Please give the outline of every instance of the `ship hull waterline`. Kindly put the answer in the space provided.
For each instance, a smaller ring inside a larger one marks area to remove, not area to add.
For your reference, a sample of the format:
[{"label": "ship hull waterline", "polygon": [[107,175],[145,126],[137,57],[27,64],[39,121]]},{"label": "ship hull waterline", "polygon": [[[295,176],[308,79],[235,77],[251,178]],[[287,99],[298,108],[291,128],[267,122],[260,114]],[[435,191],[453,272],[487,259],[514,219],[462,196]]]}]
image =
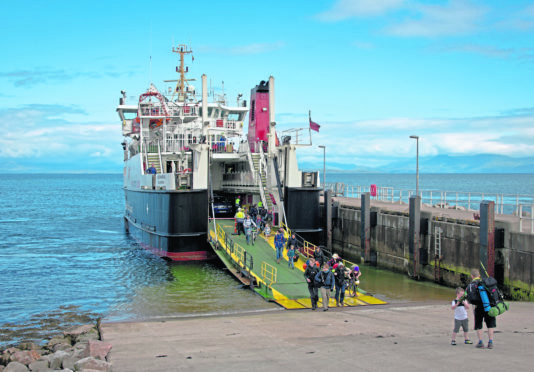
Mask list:
[{"label": "ship hull waterline", "polygon": [[207,190],[179,190],[175,191],[157,190],[134,190],[125,188],[126,209],[125,214],[125,228],[136,241],[145,249],[163,258],[174,261],[199,261],[210,260],[216,257],[213,252],[208,242],[207,230],[208,216],[208,195]]}]

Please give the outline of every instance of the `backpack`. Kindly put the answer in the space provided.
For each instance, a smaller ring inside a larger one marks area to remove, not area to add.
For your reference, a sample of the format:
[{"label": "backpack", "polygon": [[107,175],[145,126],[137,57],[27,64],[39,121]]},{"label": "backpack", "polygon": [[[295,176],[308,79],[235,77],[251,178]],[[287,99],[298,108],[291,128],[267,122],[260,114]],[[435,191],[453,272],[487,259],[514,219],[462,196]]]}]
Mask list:
[{"label": "backpack", "polygon": [[505,302],[502,294],[497,285],[497,281],[492,277],[488,277],[481,280],[477,280],[470,283],[466,289],[468,302],[476,306],[483,305],[485,310],[489,315],[494,317],[503,313],[509,309],[509,303]]},{"label": "backpack", "polygon": [[471,282],[467,287],[466,290],[466,294],[468,302],[476,306],[478,305],[482,305],[482,300],[480,296],[480,291],[479,293],[478,286],[479,280]]}]

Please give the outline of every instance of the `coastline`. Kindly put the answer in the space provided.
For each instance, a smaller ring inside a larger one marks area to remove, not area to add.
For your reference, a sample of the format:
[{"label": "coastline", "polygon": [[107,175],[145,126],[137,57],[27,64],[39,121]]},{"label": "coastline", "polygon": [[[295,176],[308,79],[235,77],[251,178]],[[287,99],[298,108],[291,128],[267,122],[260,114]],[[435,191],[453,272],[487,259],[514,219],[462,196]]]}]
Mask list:
[{"label": "coastline", "polygon": [[[335,309],[326,312],[305,310],[279,311],[181,319],[171,319],[143,322],[103,323],[103,339],[114,346],[109,356],[114,372],[131,371],[202,370],[232,371],[253,370],[258,371],[348,368],[369,371],[427,370],[446,371],[458,368],[525,371],[532,369],[528,362],[531,344],[534,338],[534,303],[512,302],[510,311],[498,317],[494,350],[477,350],[474,345],[449,345],[453,322],[453,314],[448,303],[427,302]],[[470,338],[476,342],[476,333],[472,330],[473,318],[470,314]],[[460,334],[457,340],[463,340]]]}]

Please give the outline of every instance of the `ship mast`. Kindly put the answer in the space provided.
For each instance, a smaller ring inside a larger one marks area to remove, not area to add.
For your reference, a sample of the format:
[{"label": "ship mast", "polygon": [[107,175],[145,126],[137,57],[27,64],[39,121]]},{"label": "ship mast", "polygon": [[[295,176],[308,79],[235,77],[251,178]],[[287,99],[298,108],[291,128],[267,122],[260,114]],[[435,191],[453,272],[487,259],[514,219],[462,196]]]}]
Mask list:
[{"label": "ship mast", "polygon": [[187,54],[191,54],[192,50],[188,48],[186,44],[181,44],[177,47],[173,47],[172,51],[175,53],[179,53],[180,57],[180,65],[177,69],[180,75],[180,79],[177,82],[176,88],[174,92],[171,100],[174,100],[174,94],[178,92],[178,101],[185,101],[187,97],[187,92],[185,88],[186,82],[196,80],[194,79],[186,79],[184,74],[188,72],[188,68],[184,68],[184,56]]}]

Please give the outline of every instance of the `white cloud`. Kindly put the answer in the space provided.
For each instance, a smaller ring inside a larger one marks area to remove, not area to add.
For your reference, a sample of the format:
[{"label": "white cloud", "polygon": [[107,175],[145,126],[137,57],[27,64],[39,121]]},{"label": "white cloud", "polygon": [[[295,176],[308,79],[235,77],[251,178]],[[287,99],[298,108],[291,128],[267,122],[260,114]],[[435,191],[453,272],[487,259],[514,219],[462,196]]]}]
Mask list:
[{"label": "white cloud", "polygon": [[332,8],[318,15],[318,18],[324,21],[337,21],[355,17],[360,18],[381,15],[390,11],[400,8],[406,0],[338,0],[333,6]]},{"label": "white cloud", "polygon": [[386,32],[392,35],[404,37],[431,37],[455,35],[460,35],[474,32],[480,29],[480,23],[483,17],[487,12],[486,7],[477,6],[465,1],[453,0],[445,5],[428,5],[415,3],[408,8],[413,14],[412,18],[401,23],[392,25],[387,28]]}]

